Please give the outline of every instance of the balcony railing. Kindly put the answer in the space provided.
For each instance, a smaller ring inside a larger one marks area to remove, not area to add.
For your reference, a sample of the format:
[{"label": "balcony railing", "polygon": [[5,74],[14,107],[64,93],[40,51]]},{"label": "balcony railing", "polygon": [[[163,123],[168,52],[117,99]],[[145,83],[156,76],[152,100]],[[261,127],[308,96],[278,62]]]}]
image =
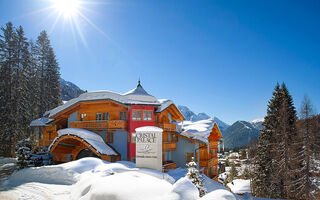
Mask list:
[{"label": "balcony railing", "polygon": [[171,151],[175,151],[176,149],[176,145],[177,147],[176,143],[170,142],[164,142],[162,145],[163,151],[166,152]]},{"label": "balcony railing", "polygon": [[76,128],[91,129],[95,130],[108,129],[126,129],[127,127],[127,121],[121,120],[98,120],[94,121],[82,121],[70,122],[70,128]]},{"label": "balcony railing", "polygon": [[157,126],[161,128],[165,131],[171,131],[175,132],[177,131],[176,124],[171,123],[167,122],[165,123],[158,123]]},{"label": "balcony railing", "polygon": [[177,167],[176,163],[169,161],[164,161],[163,164],[163,168],[164,172],[168,172],[167,171],[172,169],[176,169]]}]

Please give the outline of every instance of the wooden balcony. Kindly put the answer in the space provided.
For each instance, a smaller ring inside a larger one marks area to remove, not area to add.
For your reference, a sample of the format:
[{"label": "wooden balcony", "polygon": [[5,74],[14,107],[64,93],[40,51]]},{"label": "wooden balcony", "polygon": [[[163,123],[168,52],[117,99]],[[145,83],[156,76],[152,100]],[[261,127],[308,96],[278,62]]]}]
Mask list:
[{"label": "wooden balcony", "polygon": [[171,123],[167,122],[165,123],[159,123],[155,126],[157,126],[161,128],[165,131],[170,131],[175,132],[177,131],[176,124]]},{"label": "wooden balcony", "polygon": [[177,147],[176,143],[170,142],[163,142],[162,147],[163,151],[166,152],[171,151],[175,151],[176,149],[176,145]]},{"label": "wooden balcony", "polygon": [[168,170],[174,169],[178,168],[177,167],[176,163],[169,161],[164,161],[163,164],[163,168],[164,172],[168,172]]},{"label": "wooden balcony", "polygon": [[70,128],[78,128],[94,130],[113,129],[126,129],[127,127],[127,121],[121,120],[98,120],[96,121],[82,121],[70,122]]}]

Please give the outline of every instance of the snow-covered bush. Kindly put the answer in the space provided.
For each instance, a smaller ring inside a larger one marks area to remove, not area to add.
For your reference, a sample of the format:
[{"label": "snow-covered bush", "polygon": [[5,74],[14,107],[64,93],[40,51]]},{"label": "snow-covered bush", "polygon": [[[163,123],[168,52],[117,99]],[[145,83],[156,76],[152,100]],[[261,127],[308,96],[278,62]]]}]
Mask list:
[{"label": "snow-covered bush", "polygon": [[22,169],[26,167],[32,166],[33,164],[33,162],[31,158],[32,155],[31,146],[29,143],[29,139],[22,139],[24,140],[20,140],[17,145],[16,158],[17,156],[17,165],[18,165],[20,169]]},{"label": "snow-covered bush", "polygon": [[196,167],[198,165],[194,162],[194,158],[192,157],[192,161],[186,164],[188,168],[188,173],[187,171],[186,177],[196,186],[199,191],[199,195],[200,197],[204,196],[207,192],[203,184],[204,179],[202,179],[202,175],[199,172]]}]

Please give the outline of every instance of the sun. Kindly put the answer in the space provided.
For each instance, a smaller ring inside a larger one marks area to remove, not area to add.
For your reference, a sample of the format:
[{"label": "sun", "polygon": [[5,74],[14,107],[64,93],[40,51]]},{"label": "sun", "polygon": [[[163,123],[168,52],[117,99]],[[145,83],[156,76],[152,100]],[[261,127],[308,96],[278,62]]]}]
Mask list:
[{"label": "sun", "polygon": [[52,0],[53,6],[56,10],[66,18],[68,18],[73,17],[77,15],[80,4],[80,1],[78,0]]}]

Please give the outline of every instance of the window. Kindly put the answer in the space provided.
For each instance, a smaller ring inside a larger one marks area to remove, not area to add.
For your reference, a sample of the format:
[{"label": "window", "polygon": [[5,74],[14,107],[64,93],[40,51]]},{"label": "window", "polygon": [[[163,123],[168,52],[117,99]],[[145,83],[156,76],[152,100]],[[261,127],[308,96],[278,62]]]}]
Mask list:
[{"label": "window", "polygon": [[212,176],[213,175],[213,171],[211,166],[210,168],[209,175]]},{"label": "window", "polygon": [[178,142],[178,136],[177,136],[173,134],[172,135],[172,142],[176,142],[174,143]]},{"label": "window", "polygon": [[105,113],[103,113],[103,120],[109,120],[109,112]]},{"label": "window", "polygon": [[110,162],[115,162],[116,161],[114,156],[111,156],[110,158]]},{"label": "window", "polygon": [[83,113],[80,115],[80,121],[84,121],[83,120],[86,115],[87,114]]},{"label": "window", "polygon": [[152,111],[148,111],[148,115],[147,119],[150,120],[152,120]]},{"label": "window", "polygon": [[96,120],[102,120],[102,114],[100,113],[96,113]]},{"label": "window", "polygon": [[191,162],[192,161],[193,153],[186,153],[186,162]]},{"label": "window", "polygon": [[214,149],[210,149],[210,152],[214,158],[216,155],[216,150]]},{"label": "window", "polygon": [[143,111],[143,120],[148,120],[148,115],[147,117],[148,113],[147,111]]},{"label": "window", "polygon": [[126,112],[120,112],[120,120],[126,120]]},{"label": "window", "polygon": [[143,120],[146,120],[151,121],[152,119],[152,111],[143,111]]},{"label": "window", "polygon": [[108,132],[107,135],[107,143],[112,144],[113,144],[114,140],[114,136],[112,132]]},{"label": "window", "polygon": [[133,111],[132,112],[132,120],[137,120],[137,118],[136,114],[137,114],[135,110]]},{"label": "window", "polygon": [[196,152],[195,157],[195,162],[198,162],[198,152]]},{"label": "window", "polygon": [[136,133],[132,133],[131,136],[131,143],[136,143]]},{"label": "window", "polygon": [[137,111],[137,120],[141,120],[141,111]]}]

